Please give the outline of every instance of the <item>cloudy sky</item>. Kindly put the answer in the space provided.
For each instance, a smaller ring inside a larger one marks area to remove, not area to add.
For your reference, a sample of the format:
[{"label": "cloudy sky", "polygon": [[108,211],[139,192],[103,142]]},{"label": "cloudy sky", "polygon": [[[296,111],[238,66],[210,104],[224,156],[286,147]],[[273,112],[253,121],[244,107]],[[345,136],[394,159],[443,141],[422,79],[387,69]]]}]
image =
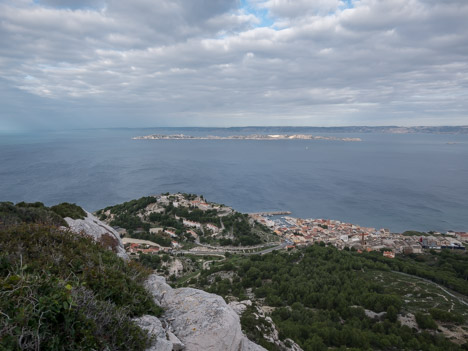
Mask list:
[{"label": "cloudy sky", "polygon": [[30,128],[177,126],[298,125],[330,126],[335,125],[468,125],[468,0],[76,0],[0,0],[0,130]]}]

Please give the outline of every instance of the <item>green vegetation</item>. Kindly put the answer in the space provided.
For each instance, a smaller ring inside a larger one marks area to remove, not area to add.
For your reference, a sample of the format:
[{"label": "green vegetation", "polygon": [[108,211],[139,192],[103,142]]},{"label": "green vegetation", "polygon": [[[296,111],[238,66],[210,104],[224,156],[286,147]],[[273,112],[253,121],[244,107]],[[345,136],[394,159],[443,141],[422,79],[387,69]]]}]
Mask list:
[{"label": "green vegetation", "polygon": [[430,235],[424,232],[422,232],[411,230],[407,231],[406,231],[401,234],[404,236],[427,236]]},{"label": "green vegetation", "polygon": [[[384,285],[389,293],[401,296],[405,300],[404,310],[413,314],[430,312],[434,319],[443,322],[449,322],[449,317],[452,323],[462,323],[464,319],[468,317],[468,308],[460,301],[463,297],[452,296],[444,292],[441,287],[432,282],[422,280],[419,277],[388,271],[367,270],[356,273],[361,277],[366,280],[379,284]],[[438,315],[436,311],[442,311],[450,316],[445,320]],[[433,307],[429,312],[428,307]],[[434,310],[434,315],[431,310]]]},{"label": "green vegetation", "polygon": [[59,215],[63,218],[68,217],[74,219],[83,219],[86,217],[86,213],[81,207],[76,205],[76,204],[65,203],[61,203],[61,204],[53,206],[49,209],[51,210]]},{"label": "green vegetation", "polygon": [[252,226],[249,222],[248,215],[239,213],[234,214],[230,215],[223,218],[223,222],[225,226],[225,232],[232,232],[235,238],[234,240],[224,243],[224,245],[245,246],[250,246],[255,245],[263,243],[262,242],[261,238],[252,230]]},{"label": "green vegetation", "polygon": [[132,238],[151,241],[165,247],[170,247],[171,245],[171,238],[166,234],[159,234],[161,233],[156,234],[144,232],[140,233],[132,233],[131,236]]},{"label": "green vegetation", "polygon": [[148,205],[156,202],[156,198],[151,196],[143,197],[139,199],[126,202],[116,205],[107,207],[103,210],[98,211],[97,214],[100,215],[104,211],[111,210],[115,214],[120,214],[127,213],[134,214],[143,209],[147,207]]},{"label": "green vegetation", "polygon": [[468,295],[468,255],[464,253],[456,252],[449,250],[442,250],[438,252],[431,250],[429,255],[420,255],[398,256],[394,259],[387,259],[377,252],[363,253],[363,257],[376,263],[384,265],[388,269],[395,271],[417,276],[426,279],[430,280],[460,293],[464,295]]},{"label": "green vegetation", "polygon": [[450,312],[442,310],[438,308],[433,308],[429,310],[429,312],[433,319],[443,322],[450,322],[458,324],[462,324],[464,322],[465,318],[461,315],[457,313]]},{"label": "green vegetation", "polygon": [[142,283],[150,272],[134,262],[127,263],[88,238],[57,229],[57,227],[34,224],[22,224],[0,230],[0,349],[10,350],[29,349],[54,350],[89,350],[93,349],[126,350],[143,350],[148,346],[149,340],[148,335],[134,324],[130,318],[146,314],[160,314],[161,310],[154,303],[151,297],[143,287]]},{"label": "green vegetation", "polygon": [[148,223],[143,222],[140,218],[134,215],[126,213],[122,213],[115,216],[115,217],[110,223],[111,226],[118,226],[127,229],[129,233],[130,233],[139,229],[146,231],[149,231],[150,227],[150,224]]},{"label": "green vegetation", "polygon": [[419,328],[424,329],[437,329],[437,325],[432,318],[430,314],[418,313],[416,313],[415,317]]},{"label": "green vegetation", "polygon": [[154,213],[153,213],[148,216],[148,220],[153,223],[155,223],[165,228],[173,228],[180,231],[184,230],[184,226],[182,222],[182,220],[178,220],[173,216],[168,214]]},{"label": "green vegetation", "polygon": [[162,260],[160,255],[157,255],[140,253],[138,257],[138,259],[139,263],[146,267],[147,267],[154,270],[156,269],[160,269]]},{"label": "green vegetation", "polygon": [[[186,201],[195,200],[198,196],[191,194],[170,195],[166,194],[168,202],[158,204],[158,212],[145,213],[146,207],[150,204],[158,202],[156,197],[145,197],[113,206],[97,211],[97,215],[103,220],[107,220],[111,226],[118,226],[126,229],[130,237],[135,238],[154,241],[164,246],[170,246],[170,239],[160,235],[156,236],[149,233],[150,227],[160,227],[173,230],[178,236],[177,241],[181,243],[190,243],[195,241],[194,237],[187,232],[188,229],[196,231],[201,243],[205,244],[227,246],[251,246],[260,244],[266,241],[271,241],[271,230],[263,225],[254,222],[249,219],[248,215],[235,212],[221,217],[217,209],[211,209],[203,210],[195,207],[190,204],[174,206],[174,202],[182,195]],[[211,224],[224,229],[218,235],[213,235],[209,229],[189,228],[183,224],[183,219],[201,223],[202,225]],[[110,211],[112,219],[104,213]]]},{"label": "green vegetation", "polygon": [[199,222],[205,224],[210,223],[219,226],[220,224],[220,220],[217,214],[218,214],[217,210],[212,209],[204,211],[200,209],[196,208],[178,207],[174,207],[171,203],[165,207],[165,213],[169,215],[181,217],[192,221]]},{"label": "green vegetation", "polygon": [[46,224],[60,226],[68,226],[63,218],[40,202],[30,203],[21,202],[16,205],[10,202],[0,202],[0,229],[22,223],[29,223]]},{"label": "green vegetation", "polygon": [[156,198],[151,196],[147,197],[143,197],[139,199],[126,202],[116,205],[108,207],[102,210],[97,211],[97,215],[103,220],[107,219],[103,212],[110,210],[115,217],[109,224],[113,226],[118,226],[127,229],[130,233],[138,229],[141,229],[145,231],[149,231],[150,225],[142,221],[137,215],[141,210],[145,209],[148,205],[156,202]]},{"label": "green vegetation", "polygon": [[86,212],[79,206],[75,204],[63,203],[48,208],[43,203],[39,202],[32,203],[20,202],[15,205],[10,202],[0,202],[0,226],[6,227],[22,223],[31,223],[61,226],[68,226],[66,222],[63,218],[68,217],[75,219],[84,219],[86,216]]},{"label": "green vegetation", "polygon": [[[439,305],[438,309],[427,310],[428,306],[413,309],[420,331],[401,324],[397,319],[398,315],[408,313],[406,291],[388,283],[396,273],[389,271],[399,267],[417,272],[425,271],[430,261],[422,262],[408,258],[400,261],[377,257],[378,253],[360,254],[350,251],[340,251],[332,247],[314,245],[301,250],[286,252],[274,252],[263,256],[231,257],[226,261],[213,264],[209,270],[202,270],[198,278],[185,281],[186,285],[194,285],[226,297],[234,296],[239,300],[246,299],[250,291],[254,294],[257,302],[272,309],[271,316],[279,331],[281,341],[290,338],[296,342],[305,350],[324,350],[328,348],[351,349],[378,349],[383,350],[398,349],[421,350],[461,350],[461,347],[449,341],[442,334],[431,332],[438,327],[434,320],[462,323],[468,312],[466,306],[459,304],[461,311],[456,314],[444,309],[438,301],[446,299],[434,294],[432,303]],[[277,350],[276,346],[266,341],[255,326],[267,331],[268,323],[257,315],[254,308],[249,308],[242,316],[244,331],[256,342],[270,350]],[[437,255],[437,261],[444,257],[444,262],[463,262],[466,256],[454,257],[442,253]],[[462,289],[467,287],[468,281],[454,275],[453,282]],[[432,269],[435,276],[442,275],[448,267],[433,265]],[[422,291],[429,284],[410,277]],[[373,318],[368,317],[369,312],[382,313]]]},{"label": "green vegetation", "polygon": [[263,332],[271,330],[270,324],[265,318],[256,316],[256,310],[254,306],[249,306],[246,311],[242,314],[241,319],[241,325],[243,330],[247,336],[250,340],[254,340],[260,345],[270,351],[279,351],[278,347],[274,344],[268,341],[263,337]]}]

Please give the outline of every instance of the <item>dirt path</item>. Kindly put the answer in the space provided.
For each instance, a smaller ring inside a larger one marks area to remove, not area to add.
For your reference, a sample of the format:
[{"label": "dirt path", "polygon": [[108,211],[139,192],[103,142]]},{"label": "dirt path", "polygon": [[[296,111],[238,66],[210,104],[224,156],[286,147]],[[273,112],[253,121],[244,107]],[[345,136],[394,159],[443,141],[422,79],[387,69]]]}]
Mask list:
[{"label": "dirt path", "polygon": [[468,306],[468,302],[467,302],[462,298],[455,295],[449,291],[447,289],[436,283],[427,279],[412,275],[407,274],[402,272],[392,271],[394,273],[410,277],[432,284],[436,286],[450,296],[456,299],[461,303],[467,306]]}]

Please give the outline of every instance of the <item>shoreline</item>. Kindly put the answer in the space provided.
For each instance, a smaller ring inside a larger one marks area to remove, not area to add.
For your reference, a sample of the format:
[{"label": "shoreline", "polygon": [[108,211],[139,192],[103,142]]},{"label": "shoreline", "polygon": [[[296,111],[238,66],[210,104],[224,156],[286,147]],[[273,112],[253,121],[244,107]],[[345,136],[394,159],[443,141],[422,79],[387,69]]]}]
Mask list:
[{"label": "shoreline", "polygon": [[193,136],[181,134],[168,135],[156,134],[132,137],[132,140],[327,140],[334,141],[357,142],[361,142],[362,138],[349,138],[351,137],[340,138],[332,136],[328,137],[324,136],[317,136],[306,134],[271,134],[267,135],[261,134],[257,134],[242,136],[243,135],[221,136]]}]

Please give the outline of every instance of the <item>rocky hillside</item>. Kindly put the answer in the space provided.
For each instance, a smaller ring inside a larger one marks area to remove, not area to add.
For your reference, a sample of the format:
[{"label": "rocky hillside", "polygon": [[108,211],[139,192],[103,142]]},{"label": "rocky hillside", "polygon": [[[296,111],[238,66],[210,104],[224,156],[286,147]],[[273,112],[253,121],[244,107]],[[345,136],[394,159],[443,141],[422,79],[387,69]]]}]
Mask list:
[{"label": "rocky hillside", "polygon": [[75,219],[68,217],[64,218],[68,225],[71,231],[78,234],[82,233],[91,237],[97,242],[116,253],[118,256],[124,259],[128,259],[128,258],[119,235],[114,229],[96,218],[96,217],[85,210],[86,217],[79,219]]},{"label": "rocky hillside", "polygon": [[64,204],[49,208],[40,203],[24,204],[0,203],[0,349],[11,350],[168,350],[233,350],[265,350],[248,340],[242,332],[238,315],[220,296],[189,288],[173,289],[161,278],[133,261],[128,261],[119,236],[113,229],[76,205]]},{"label": "rocky hillside", "polygon": [[246,214],[240,213],[227,206],[207,201],[200,195],[176,193],[178,194],[163,194],[156,196],[149,196],[105,208],[96,212],[97,216],[103,221],[114,227],[118,227],[121,234],[131,238],[148,240],[167,247],[175,244],[179,246],[190,247],[195,244],[200,245],[226,246],[239,247],[258,245],[278,240],[271,230],[265,226],[255,221]]}]

